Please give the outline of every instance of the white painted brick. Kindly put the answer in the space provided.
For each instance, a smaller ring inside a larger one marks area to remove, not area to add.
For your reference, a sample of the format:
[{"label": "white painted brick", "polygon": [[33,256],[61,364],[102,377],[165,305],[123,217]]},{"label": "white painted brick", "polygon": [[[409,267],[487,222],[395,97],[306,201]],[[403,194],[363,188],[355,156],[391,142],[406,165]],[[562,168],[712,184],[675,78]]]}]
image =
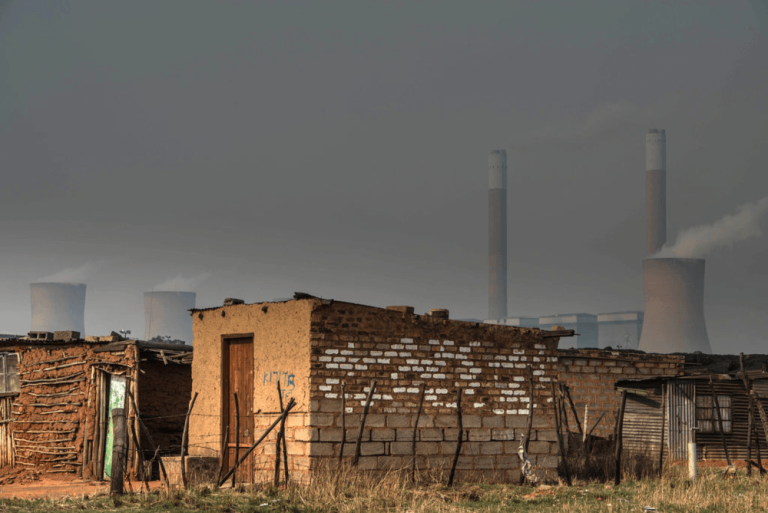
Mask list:
[{"label": "white painted brick", "polygon": [[348,356],[350,355],[354,355],[354,352],[352,351],[346,350],[342,350],[340,354]]},{"label": "white painted brick", "polygon": [[368,370],[368,366],[366,365],[357,364],[356,366],[355,364],[355,369],[358,370]]},{"label": "white painted brick", "polygon": [[360,399],[364,399],[368,396],[366,394],[356,393],[358,394],[354,394],[354,399],[358,400]]},{"label": "white painted brick", "polygon": [[516,415],[518,412],[518,410],[513,409],[511,410],[506,410],[506,414],[509,415]]},{"label": "white painted brick", "polygon": [[457,407],[457,403],[447,403],[444,405],[448,408],[455,408]]},{"label": "white painted brick", "polygon": [[432,374],[430,373],[425,373],[420,375],[420,378],[425,379],[430,379],[432,378]]},{"label": "white painted brick", "polygon": [[445,352],[440,354],[440,357],[445,358],[451,359],[455,358],[454,354],[452,353],[445,353]]},{"label": "white painted brick", "polygon": [[438,373],[433,375],[434,379],[445,379],[445,374]]},{"label": "white painted brick", "polygon": [[439,340],[429,340],[429,345],[440,345],[440,344]]},{"label": "white painted brick", "polygon": [[551,382],[551,378],[547,377],[542,377],[538,379],[540,380],[538,381],[543,382]]},{"label": "white painted brick", "polygon": [[384,356],[389,357],[397,357],[398,355],[399,354],[395,351],[388,351],[384,353]]},{"label": "white painted brick", "polygon": [[412,388],[407,388],[406,392],[409,393],[418,393],[420,392],[419,388],[411,387]]},{"label": "white painted brick", "polygon": [[326,393],[324,397],[330,399],[334,399],[338,398],[338,394],[336,393]]},{"label": "white painted brick", "polygon": [[526,392],[523,390],[515,390],[514,393],[514,395],[518,396],[523,395],[525,395]]},{"label": "white painted brick", "polygon": [[329,378],[327,378],[326,381],[327,384],[331,385],[335,384],[339,384],[339,379]]},{"label": "white painted brick", "polygon": [[422,365],[431,365],[433,364],[433,360],[426,359],[422,359],[421,362]]},{"label": "white painted brick", "polygon": [[376,363],[376,359],[374,358],[363,358],[363,363],[370,364]]},{"label": "white painted brick", "polygon": [[536,344],[534,345],[535,349],[543,350],[546,349],[546,346],[542,344]]},{"label": "white painted brick", "polygon": [[334,363],[328,363],[327,365],[326,363],[326,368],[329,369],[338,369],[339,367],[339,365]]},{"label": "white painted brick", "polygon": [[474,408],[481,408],[485,406],[485,404],[483,403],[474,403]]},{"label": "white painted brick", "polygon": [[514,376],[513,379],[515,381],[525,381],[525,378],[521,376]]},{"label": "white painted brick", "polygon": [[383,400],[393,400],[393,396],[386,394],[383,395]]},{"label": "white painted brick", "polygon": [[539,367],[540,369],[544,369],[547,367],[543,364],[540,364]]},{"label": "white painted brick", "polygon": [[352,407],[346,407],[345,411],[350,414],[354,412],[354,408]]},{"label": "white painted brick", "polygon": [[404,345],[400,344],[393,344],[391,347],[391,349],[396,350],[402,350],[404,349]]},{"label": "white painted brick", "polygon": [[414,366],[413,369],[414,372],[424,372],[425,369],[422,367],[418,366]]},{"label": "white painted brick", "polygon": [[513,349],[513,354],[518,355],[524,355],[526,351],[518,349]]},{"label": "white painted brick", "polygon": [[504,355],[498,355],[494,357],[494,360],[501,361],[506,361],[507,359],[508,358]]},{"label": "white painted brick", "polygon": [[346,362],[346,357],[335,357],[334,356],[333,361],[338,363],[339,362]]},{"label": "white painted brick", "polygon": [[478,388],[480,387],[480,383],[478,382],[473,382],[469,384],[469,386],[474,388]]},{"label": "white painted brick", "polygon": [[471,352],[471,349],[468,347],[461,347],[460,346],[459,351],[463,353],[467,353]]},{"label": "white painted brick", "polygon": [[321,385],[320,387],[319,385],[319,390],[322,391],[331,391],[332,389],[332,387],[331,386]]},{"label": "white painted brick", "polygon": [[532,360],[533,362],[537,363],[541,361],[542,360],[538,357],[533,357]]},{"label": "white painted brick", "polygon": [[353,369],[353,365],[349,364],[339,364],[340,369],[351,370]]},{"label": "white painted brick", "polygon": [[418,348],[418,346],[413,344],[408,344],[410,345],[406,345],[406,349],[411,350],[417,350]]},{"label": "white painted brick", "polygon": [[527,365],[522,363],[517,363],[519,364],[514,364],[514,367],[518,369],[523,369],[527,368]]},{"label": "white painted brick", "polygon": [[542,370],[534,370],[533,373],[534,376],[540,376],[545,374],[546,373]]},{"label": "white painted brick", "polygon": [[449,340],[444,340],[442,343],[443,345],[448,346],[453,346],[455,345],[453,341]]},{"label": "white painted brick", "polygon": [[436,389],[436,393],[439,394],[447,394],[448,392],[448,390],[446,389]]},{"label": "white painted brick", "polygon": [[505,412],[505,410],[501,409],[492,409],[493,413],[499,415],[503,415]]},{"label": "white painted brick", "polygon": [[520,402],[523,402],[530,403],[530,398],[528,397],[520,397]]},{"label": "white painted brick", "polygon": [[473,374],[480,374],[482,371],[482,369],[478,368],[473,368],[469,369],[469,372]]},{"label": "white painted brick", "polygon": [[439,402],[435,402],[431,404],[434,406],[432,407],[441,407],[445,405],[445,403]]},{"label": "white painted brick", "polygon": [[520,357],[518,356],[509,356],[508,359],[510,361],[519,361]]},{"label": "white painted brick", "polygon": [[509,390],[501,390],[501,394],[506,395],[513,395],[513,391]]},{"label": "white painted brick", "polygon": [[370,356],[375,357],[382,356],[383,354],[383,352],[381,351],[370,351]]},{"label": "white painted brick", "polygon": [[378,358],[377,360],[376,358],[376,363],[381,364],[390,364],[390,359],[388,358]]},{"label": "white painted brick", "polygon": [[329,354],[330,355],[335,354],[339,354],[339,350],[337,349],[326,349],[325,352],[325,354]]},{"label": "white painted brick", "polygon": [[399,354],[400,357],[404,358],[408,358],[412,356],[412,353],[404,351],[401,351]]},{"label": "white painted brick", "polygon": [[399,366],[398,369],[401,372],[407,372],[411,371],[411,367],[409,366]]},{"label": "white painted brick", "polygon": [[426,371],[429,372],[438,372],[439,370],[439,368],[437,367],[426,367]]},{"label": "white painted brick", "polygon": [[513,368],[514,366],[514,364],[506,362],[502,362],[501,364],[503,368]]},{"label": "white painted brick", "polygon": [[404,393],[406,392],[406,388],[404,387],[397,387],[393,388],[393,390],[394,393]]},{"label": "white painted brick", "polygon": [[473,378],[474,377],[470,374],[461,374],[460,377],[460,379],[465,380],[472,380]]},{"label": "white painted brick", "polygon": [[398,379],[398,373],[391,373],[391,379]]},{"label": "white painted brick", "polygon": [[447,365],[445,361],[435,361],[435,365],[438,366],[445,366]]},{"label": "white painted brick", "polygon": [[401,338],[401,343],[406,344],[411,344],[413,343],[413,339],[411,338]]},{"label": "white painted brick", "polygon": [[382,397],[381,394],[373,394],[372,397],[372,399],[377,400],[381,400]]},{"label": "white painted brick", "polygon": [[407,359],[406,362],[406,364],[411,365],[417,365],[419,364],[419,360],[417,359]]},{"label": "white painted brick", "polygon": [[349,358],[348,361],[350,363],[356,363],[360,361],[360,358]]},{"label": "white painted brick", "polygon": [[321,356],[320,358],[319,356],[319,361],[322,362],[328,362],[332,361],[332,357],[328,356]]},{"label": "white painted brick", "polygon": [[455,357],[458,360],[467,360],[468,357],[466,355],[460,354],[456,354]]},{"label": "white painted brick", "polygon": [[523,415],[528,415],[529,413],[529,409],[518,409],[517,412],[518,414]]},{"label": "white painted brick", "polygon": [[492,368],[496,368],[500,367],[500,363],[496,362],[489,362],[488,366]]},{"label": "white painted brick", "polygon": [[432,395],[426,396],[425,394],[425,400],[429,401],[433,401],[437,400],[437,396],[436,395]]},{"label": "white painted brick", "polygon": [[348,344],[348,348],[352,348],[353,349],[355,348],[355,344],[351,342],[349,343]]},{"label": "white painted brick", "polygon": [[470,341],[469,344],[470,347],[479,347],[481,344],[481,342],[477,341]]}]

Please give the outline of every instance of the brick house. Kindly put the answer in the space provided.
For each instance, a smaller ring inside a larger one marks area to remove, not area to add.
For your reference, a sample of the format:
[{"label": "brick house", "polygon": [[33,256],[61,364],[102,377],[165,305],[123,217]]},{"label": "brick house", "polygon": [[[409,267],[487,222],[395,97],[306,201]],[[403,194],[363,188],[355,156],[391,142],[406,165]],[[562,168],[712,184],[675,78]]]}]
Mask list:
[{"label": "brick house", "polygon": [[[424,404],[417,431],[417,462],[420,468],[448,468],[458,439],[456,388],[464,389],[462,407],[466,439],[457,469],[457,479],[484,479],[515,482],[519,477],[518,444],[526,425],[529,408],[533,404],[533,431],[529,450],[533,464],[540,473],[552,475],[557,467],[558,451],[551,411],[551,382],[557,378],[556,352],[559,336],[573,334],[451,320],[428,315],[415,315],[410,307],[381,308],[298,295],[297,299],[281,302],[227,305],[214,308],[193,310],[195,358],[193,365],[193,393],[199,394],[190,424],[189,458],[222,458],[225,473],[233,465],[235,445],[234,392],[239,396],[241,455],[279,415],[278,381],[285,399],[294,398],[297,404],[286,422],[287,451],[290,471],[303,477],[324,464],[335,465],[345,436],[344,458],[352,457],[366,397],[374,378],[376,385],[361,444],[361,469],[380,470],[411,465],[411,444],[421,387],[425,386]],[[246,481],[270,479],[274,472],[275,431],[250,456],[239,475]],[[535,386],[533,399],[529,396],[528,366],[532,365]]]}]

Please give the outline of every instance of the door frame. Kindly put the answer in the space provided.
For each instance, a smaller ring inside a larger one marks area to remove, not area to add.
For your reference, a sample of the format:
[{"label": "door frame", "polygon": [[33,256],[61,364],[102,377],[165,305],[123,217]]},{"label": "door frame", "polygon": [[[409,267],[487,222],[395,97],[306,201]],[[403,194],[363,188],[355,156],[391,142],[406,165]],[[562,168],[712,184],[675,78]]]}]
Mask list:
[{"label": "door frame", "polygon": [[[224,441],[228,427],[228,412],[225,416],[225,404],[228,404],[229,399],[226,393],[230,387],[225,387],[224,380],[225,377],[229,378],[229,348],[228,346],[229,340],[236,339],[251,338],[252,349],[255,345],[255,341],[254,332],[249,333],[238,333],[221,335],[221,358],[220,379],[221,389],[220,412],[220,436],[219,445],[224,451],[221,455],[222,465],[228,457],[228,447],[224,447]],[[235,441],[229,440],[228,444]]]}]

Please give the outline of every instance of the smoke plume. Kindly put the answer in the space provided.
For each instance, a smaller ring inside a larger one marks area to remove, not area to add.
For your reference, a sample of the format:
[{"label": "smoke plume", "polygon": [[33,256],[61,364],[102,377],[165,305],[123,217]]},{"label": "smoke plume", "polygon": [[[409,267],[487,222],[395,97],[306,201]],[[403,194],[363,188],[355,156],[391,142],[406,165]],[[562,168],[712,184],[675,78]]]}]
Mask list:
[{"label": "smoke plume", "polygon": [[193,291],[206,279],[211,275],[208,273],[204,273],[188,278],[184,278],[183,276],[179,275],[173,278],[167,280],[153,287],[152,291],[175,291],[179,292],[184,291]]},{"label": "smoke plume", "polygon": [[735,213],[727,215],[713,224],[696,226],[680,232],[674,245],[670,246],[665,244],[659,252],[652,257],[657,258],[702,258],[719,247],[728,246],[747,239],[758,237],[762,235],[759,223],[761,217],[768,213],[768,196],[753,203],[749,203],[739,207]]},{"label": "smoke plume", "polygon": [[80,267],[66,268],[55,273],[35,280],[35,283],[51,282],[66,283],[83,283],[97,270],[98,266],[89,262],[87,262]]}]

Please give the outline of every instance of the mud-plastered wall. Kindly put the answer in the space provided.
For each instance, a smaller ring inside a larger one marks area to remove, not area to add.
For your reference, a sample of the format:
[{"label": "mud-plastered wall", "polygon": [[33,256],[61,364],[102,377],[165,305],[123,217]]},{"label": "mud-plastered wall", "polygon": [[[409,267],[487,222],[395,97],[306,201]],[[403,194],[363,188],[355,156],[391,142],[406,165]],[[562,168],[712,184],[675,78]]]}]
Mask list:
[{"label": "mud-plastered wall", "polygon": [[[222,423],[222,370],[226,362],[222,362],[223,338],[233,336],[253,337],[253,364],[255,436],[261,436],[261,424],[272,422],[280,410],[276,383],[280,382],[285,403],[292,398],[297,402],[288,424],[291,437],[294,425],[305,425],[310,403],[310,320],[312,309],[320,300],[303,300],[286,302],[227,306],[193,312],[193,324],[195,353],[192,368],[192,394],[199,393],[190,422],[189,453],[194,456],[220,457],[223,442]],[[254,452],[257,465],[265,449],[263,444]]]},{"label": "mud-plastered wall", "polygon": [[124,372],[134,366],[135,348],[129,347],[117,352],[94,352],[94,345],[86,343],[59,345],[19,346],[10,350],[19,354],[20,393],[12,402],[13,438],[17,466],[33,467],[53,476],[71,476],[82,471],[85,444],[94,438],[96,428],[95,424],[96,392],[93,378],[96,372]]},{"label": "mud-plastered wall", "polygon": [[[537,472],[551,477],[557,465],[558,452],[551,405],[551,385],[556,377],[556,356],[557,338],[545,338],[540,330],[444,320],[397,311],[345,303],[317,306],[312,315],[312,356],[310,424],[295,436],[308,442],[304,447],[311,466],[335,461],[342,447],[343,423],[346,427],[345,458],[352,458],[366,398],[374,379],[376,384],[362,440],[360,468],[382,470],[410,465],[415,424],[422,385],[426,387],[423,408],[416,432],[416,455],[419,468],[449,468],[458,438],[457,387],[462,389],[463,426],[467,434],[457,468],[457,479],[486,479],[500,481],[513,481],[519,478],[518,446],[526,427],[529,409],[534,406],[533,429],[529,451]],[[531,397],[528,381],[530,365],[534,380],[534,393]],[[342,406],[342,384],[345,390]]]},{"label": "mud-plastered wall", "polygon": [[[650,354],[631,351],[616,351],[595,349],[558,350],[558,378],[568,386],[582,426],[584,425],[585,406],[588,406],[587,417],[588,431],[594,427],[593,436],[608,438],[614,431],[621,395],[615,388],[616,382],[627,379],[644,379],[662,376],[674,376],[682,374],[684,366],[684,355]],[[570,410],[568,413],[571,431],[577,431]],[[602,417],[599,423],[594,425]]]}]

